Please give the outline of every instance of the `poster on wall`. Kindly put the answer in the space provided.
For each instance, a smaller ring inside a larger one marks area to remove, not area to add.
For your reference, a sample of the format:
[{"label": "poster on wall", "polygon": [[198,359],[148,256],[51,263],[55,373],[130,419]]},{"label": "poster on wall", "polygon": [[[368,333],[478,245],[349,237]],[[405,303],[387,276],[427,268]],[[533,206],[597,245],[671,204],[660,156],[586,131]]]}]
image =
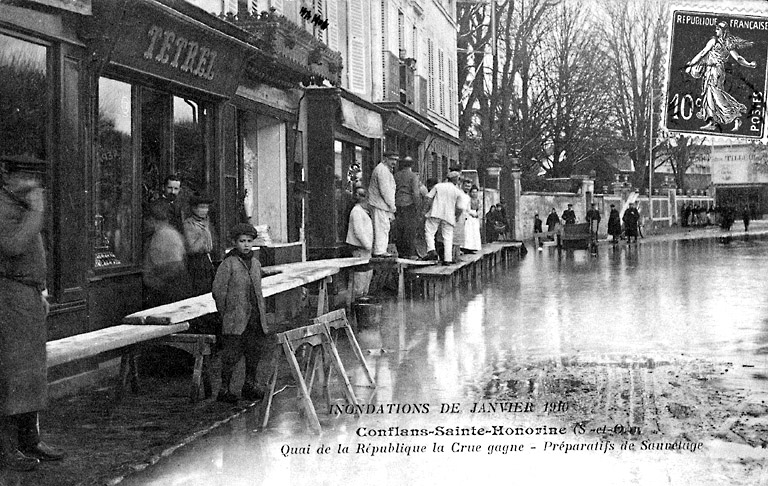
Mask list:
[{"label": "poster on wall", "polygon": [[671,36],[668,60],[668,78],[664,121],[666,129],[671,132],[761,140],[766,136],[765,123],[766,62],[768,49],[768,18],[710,12],[697,12],[674,9],[671,13]]}]

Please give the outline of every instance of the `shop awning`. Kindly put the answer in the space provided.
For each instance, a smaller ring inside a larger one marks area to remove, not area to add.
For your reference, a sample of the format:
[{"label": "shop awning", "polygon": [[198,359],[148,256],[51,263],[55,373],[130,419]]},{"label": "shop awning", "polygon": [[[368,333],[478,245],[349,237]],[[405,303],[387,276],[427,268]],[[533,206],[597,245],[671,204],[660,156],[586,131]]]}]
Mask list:
[{"label": "shop awning", "polygon": [[379,139],[384,137],[382,118],[380,114],[367,108],[358,105],[342,97],[340,99],[341,103],[342,125],[347,128],[354,131],[367,138],[375,138]]},{"label": "shop awning", "polygon": [[401,111],[391,111],[387,116],[385,127],[387,131],[392,130],[410,138],[414,139],[421,143],[425,141],[430,132],[430,128],[426,125],[412,116]]}]

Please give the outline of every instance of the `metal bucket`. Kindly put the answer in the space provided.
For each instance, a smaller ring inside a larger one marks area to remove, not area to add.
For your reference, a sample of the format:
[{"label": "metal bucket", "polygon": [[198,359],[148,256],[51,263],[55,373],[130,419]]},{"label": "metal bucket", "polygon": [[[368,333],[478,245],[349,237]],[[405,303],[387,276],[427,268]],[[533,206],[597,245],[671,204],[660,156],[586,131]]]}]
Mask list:
[{"label": "metal bucket", "polygon": [[368,329],[372,328],[377,329],[380,327],[382,319],[382,304],[376,299],[369,297],[361,297],[355,301],[352,305],[355,315],[358,328],[363,329]]}]

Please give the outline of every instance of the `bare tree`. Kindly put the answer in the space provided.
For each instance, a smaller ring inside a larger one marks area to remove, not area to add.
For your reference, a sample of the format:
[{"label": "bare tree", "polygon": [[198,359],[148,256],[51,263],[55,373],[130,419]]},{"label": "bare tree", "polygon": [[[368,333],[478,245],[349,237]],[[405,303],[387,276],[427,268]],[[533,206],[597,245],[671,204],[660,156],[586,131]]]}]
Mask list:
[{"label": "bare tree", "polygon": [[[607,68],[611,70],[616,82],[614,97],[616,120],[625,150],[634,162],[635,168],[634,183],[636,187],[646,187],[648,157],[651,140],[655,138],[651,131],[651,115],[658,112],[658,98],[651,93],[660,93],[660,82],[662,50],[666,30],[665,19],[666,5],[659,0],[642,1],[634,0],[608,0],[603,4],[604,35],[607,46]],[[657,130],[658,120],[654,119],[653,130]]]},{"label": "bare tree", "polygon": [[[464,160],[475,158],[479,169],[492,161],[506,165],[513,150],[535,153],[541,127],[537,120],[531,119],[530,85],[532,76],[532,54],[542,40],[545,29],[542,22],[545,13],[557,4],[558,0],[532,0],[528,2],[514,2],[510,0],[498,0],[489,4],[458,4],[459,41],[458,46],[459,89],[463,94],[460,110],[460,136],[464,143],[462,156]],[[496,31],[490,32],[490,9],[496,7]],[[527,161],[533,157],[521,157]]]},{"label": "bare tree", "polygon": [[656,155],[654,164],[655,168],[660,167],[665,164],[669,164],[672,170],[676,184],[679,189],[685,190],[686,186],[685,175],[691,167],[701,163],[709,157],[709,148],[705,145],[706,137],[691,137],[680,134],[676,136],[672,136],[663,141],[659,146]]},{"label": "bare tree", "polygon": [[612,107],[611,91],[613,87],[611,72],[606,73],[604,65],[605,51],[602,39],[595,25],[589,21],[591,14],[583,4],[568,1],[549,14],[553,17],[551,34],[545,38],[542,49],[535,59],[536,69],[539,74],[537,85],[548,105],[542,106],[543,128],[541,143],[545,153],[540,159],[541,167],[551,177],[566,177],[575,172],[588,173],[597,157],[601,157],[612,150],[616,134],[612,129],[615,116]]}]

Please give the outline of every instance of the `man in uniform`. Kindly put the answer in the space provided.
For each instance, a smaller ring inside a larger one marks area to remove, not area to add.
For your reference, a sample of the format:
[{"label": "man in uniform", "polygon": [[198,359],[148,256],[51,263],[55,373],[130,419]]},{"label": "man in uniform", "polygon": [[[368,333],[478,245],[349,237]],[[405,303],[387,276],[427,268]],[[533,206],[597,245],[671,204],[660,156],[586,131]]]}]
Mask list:
[{"label": "man in uniform", "polygon": [[2,187],[0,191],[0,285],[0,467],[13,470],[28,471],[36,469],[40,461],[55,461],[65,457],[62,452],[40,441],[38,412],[46,407],[47,393],[46,341],[46,317],[49,307],[46,297],[46,262],[41,232],[44,221],[44,196],[41,184],[46,165],[44,161],[27,156],[0,156],[2,168]]},{"label": "man in uniform", "polygon": [[368,195],[368,200],[374,232],[374,238],[372,252],[372,257],[388,257],[393,256],[387,252],[389,240],[390,225],[395,216],[396,208],[395,198],[396,186],[392,171],[398,162],[399,156],[395,153],[389,152],[381,162],[374,168],[369,182]]},{"label": "man in uniform", "polygon": [[569,203],[566,210],[562,213],[562,219],[565,225],[575,224],[576,220],[576,216],[573,209],[573,205]]}]

